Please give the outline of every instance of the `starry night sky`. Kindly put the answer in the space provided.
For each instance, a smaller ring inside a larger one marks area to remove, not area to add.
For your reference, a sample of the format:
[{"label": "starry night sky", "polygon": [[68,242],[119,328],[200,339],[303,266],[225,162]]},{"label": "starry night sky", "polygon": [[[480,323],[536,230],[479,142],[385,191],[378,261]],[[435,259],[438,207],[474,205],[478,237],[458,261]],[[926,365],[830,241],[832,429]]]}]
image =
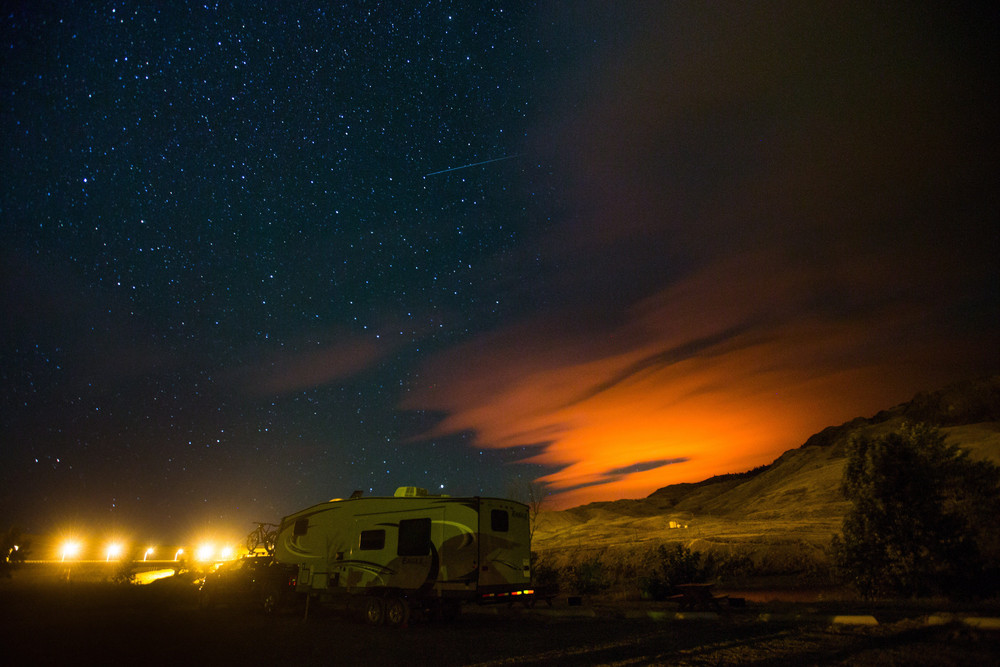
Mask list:
[{"label": "starry night sky", "polygon": [[450,494],[519,495],[531,483],[547,485],[551,508],[647,494],[659,487],[766,464],[823,427],[892,406],[923,389],[1000,370],[997,168],[995,17],[928,4],[874,9],[867,3],[484,3],[382,3],[24,2],[2,11],[0,75],[0,279],[3,284],[0,521],[40,532],[87,524],[175,539],[206,526],[242,530],[356,489],[382,495],[408,484]]}]

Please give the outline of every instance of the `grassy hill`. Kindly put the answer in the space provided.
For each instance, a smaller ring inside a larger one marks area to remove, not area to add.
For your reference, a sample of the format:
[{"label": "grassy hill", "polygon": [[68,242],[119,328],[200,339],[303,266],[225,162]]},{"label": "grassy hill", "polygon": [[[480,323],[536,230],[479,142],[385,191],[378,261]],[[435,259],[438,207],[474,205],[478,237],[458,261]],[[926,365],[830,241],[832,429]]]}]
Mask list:
[{"label": "grassy hill", "polygon": [[841,425],[830,427],[809,438],[802,446],[784,453],[773,463],[751,471],[714,477],[698,483],[677,484],[659,489],[646,498],[594,503],[558,512],[543,512],[537,517],[533,546],[547,564],[557,570],[594,557],[623,577],[638,576],[650,565],[655,547],[662,543],[678,542],[729,563],[759,572],[778,574],[825,572],[828,568],[827,551],[832,535],[838,532],[848,504],[840,491],[847,442],[854,433],[875,435],[898,428],[903,422],[925,422],[942,428],[948,439],[978,456],[1000,464],[1000,376],[957,384],[936,392],[918,394],[912,400],[868,418],[858,418]]}]

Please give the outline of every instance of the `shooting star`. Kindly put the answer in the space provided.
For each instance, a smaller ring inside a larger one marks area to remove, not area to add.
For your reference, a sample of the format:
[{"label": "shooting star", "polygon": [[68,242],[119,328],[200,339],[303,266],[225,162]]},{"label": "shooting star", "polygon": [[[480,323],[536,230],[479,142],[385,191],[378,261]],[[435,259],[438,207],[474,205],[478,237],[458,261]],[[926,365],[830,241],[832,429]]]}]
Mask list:
[{"label": "shooting star", "polygon": [[515,158],[520,156],[520,154],[516,154],[483,161],[445,169],[429,173],[424,176],[425,178],[431,176],[444,173],[482,165]]}]

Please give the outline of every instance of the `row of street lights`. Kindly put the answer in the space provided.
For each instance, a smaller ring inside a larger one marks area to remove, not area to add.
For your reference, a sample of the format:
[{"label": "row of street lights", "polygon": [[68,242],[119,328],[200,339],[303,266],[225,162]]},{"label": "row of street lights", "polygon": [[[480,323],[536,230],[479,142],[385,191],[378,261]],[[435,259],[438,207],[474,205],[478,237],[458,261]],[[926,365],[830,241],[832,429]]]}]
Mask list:
[{"label": "row of street lights", "polygon": [[[235,555],[235,550],[230,547],[224,547],[217,549],[213,544],[204,544],[195,549],[195,559],[199,561],[222,560],[231,560]],[[76,540],[68,540],[63,542],[59,551],[61,562],[76,560],[82,552],[82,544]],[[116,542],[108,544],[104,553],[106,562],[120,559],[124,552],[124,545]],[[156,547],[148,547],[144,552],[142,560],[145,561],[156,552]],[[176,563],[185,553],[184,548],[179,548],[174,552],[172,560]]]}]

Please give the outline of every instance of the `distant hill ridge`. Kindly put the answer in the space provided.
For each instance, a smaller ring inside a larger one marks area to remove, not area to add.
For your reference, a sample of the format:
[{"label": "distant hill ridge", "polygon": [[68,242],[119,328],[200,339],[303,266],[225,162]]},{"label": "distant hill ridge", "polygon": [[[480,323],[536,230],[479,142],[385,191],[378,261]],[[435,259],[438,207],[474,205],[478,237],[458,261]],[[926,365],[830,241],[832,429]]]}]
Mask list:
[{"label": "distant hill ridge", "polygon": [[[940,427],[957,426],[988,422],[1000,422],[1000,375],[952,384],[938,391],[917,393],[910,401],[879,412],[871,418],[859,417],[838,426],[831,426],[809,437],[800,448],[817,447],[827,447],[845,444],[850,435],[864,427],[897,420],[926,423]],[[650,494],[649,498],[679,498],[696,489],[711,485],[752,479],[779,464],[785,455],[772,462],[745,472],[718,475],[696,483],[682,483],[663,487]]]},{"label": "distant hill ridge", "polygon": [[625,560],[627,553],[639,554],[661,542],[682,542],[690,548],[727,558],[741,553],[766,570],[783,571],[805,567],[806,563],[826,563],[830,537],[839,530],[849,504],[840,491],[849,438],[857,432],[874,437],[900,427],[904,422],[924,422],[941,428],[948,440],[969,451],[970,455],[1000,464],[1000,375],[956,384],[934,392],[921,392],[909,401],[868,418],[860,418],[819,431],[798,448],[788,450],[771,463],[749,471],[715,476],[700,482],[669,485],[644,498],[592,503],[561,511],[543,511],[537,518],[532,547],[562,563],[609,549]]},{"label": "distant hill ridge", "polygon": [[827,446],[865,425],[878,424],[898,418],[911,422],[921,422],[940,427],[956,426],[979,423],[1000,421],[1000,375],[954,384],[935,392],[920,392],[909,401],[888,410],[881,411],[870,419],[858,418],[839,426],[831,426],[810,437],[803,446]]}]

